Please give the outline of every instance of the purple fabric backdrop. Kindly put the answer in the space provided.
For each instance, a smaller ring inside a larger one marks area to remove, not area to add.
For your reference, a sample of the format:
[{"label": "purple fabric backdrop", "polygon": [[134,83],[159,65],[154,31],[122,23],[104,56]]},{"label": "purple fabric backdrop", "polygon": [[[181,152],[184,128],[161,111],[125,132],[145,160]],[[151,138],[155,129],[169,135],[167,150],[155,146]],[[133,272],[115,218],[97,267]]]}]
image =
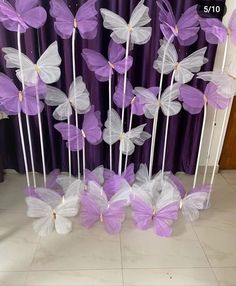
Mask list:
[{"label": "purple fabric backdrop", "polygon": [[[180,114],[171,118],[167,151],[167,158],[166,169],[174,172],[183,171],[190,174],[194,173],[202,123],[202,114],[192,116],[182,110]],[[59,44],[59,51],[63,60],[61,65],[62,75],[56,86],[67,92],[72,80],[71,40],[62,40],[54,31],[53,20],[49,14],[46,24],[39,30],[29,29],[22,37],[22,52],[26,53],[32,60],[37,60],[38,56],[56,39]],[[140,46],[136,45],[131,53],[134,58],[134,63],[128,75],[133,86],[140,86],[147,87],[159,85],[159,74],[152,68],[159,46],[159,41],[162,37],[159,26],[158,9],[155,0],[146,0],[145,3],[150,9],[151,24],[153,29],[151,40],[145,45]],[[106,120],[108,105],[108,83],[99,83],[92,72],[90,72],[81,56],[81,52],[83,48],[95,49],[106,56],[108,44],[110,39],[110,31],[103,28],[101,15],[99,13],[99,27],[97,36],[93,41],[82,40],[77,32],[76,37],[76,68],[77,76],[82,75],[90,93],[92,103],[102,112],[102,122]],[[47,172],[59,167],[62,171],[67,171],[67,150],[59,134],[53,127],[55,121],[52,117],[53,108],[45,106],[42,115]],[[22,173],[24,172],[24,166],[17,120],[17,116],[5,121],[4,129],[0,126],[4,135],[0,140],[0,148],[4,154],[5,168],[12,168]],[[108,144],[102,143],[97,146],[86,146],[86,154],[87,158],[86,167],[91,169],[102,163],[108,166],[109,156]],[[121,0],[98,0],[97,8],[107,8],[119,14],[127,20],[138,0],[125,1]],[[161,164],[164,139],[165,118],[161,113],[159,117],[154,164],[154,170],[159,171]],[[30,121],[33,138],[33,145],[36,167],[37,171],[42,172],[37,117],[31,117]],[[134,162],[137,168],[140,162],[148,163],[151,140],[148,140],[143,147],[137,147],[135,152],[128,161]],[[198,41],[190,47],[181,47],[175,42],[180,59],[200,48],[207,45],[204,34],[201,30]],[[0,48],[8,46],[17,48],[16,33],[7,31],[0,25]],[[173,10],[177,19],[190,6],[197,3],[197,0],[172,1]],[[213,65],[216,47],[208,44],[207,56],[209,61],[202,70],[211,70]],[[2,52],[0,52],[0,71],[5,73],[15,79],[14,71],[6,69]],[[75,12],[79,6],[86,1],[68,0],[68,4],[71,10]],[[203,90],[203,83],[199,80],[194,79],[191,84]],[[147,122],[145,117],[135,117],[134,125]],[[116,151],[114,157],[116,169],[118,164],[118,144],[112,149]],[[170,83],[170,77],[164,76],[164,88]],[[152,132],[152,121],[148,121],[146,131]],[[73,155],[73,173],[76,173],[76,156]],[[42,1],[44,8],[49,12],[49,1]],[[113,88],[117,80],[113,78]]]}]

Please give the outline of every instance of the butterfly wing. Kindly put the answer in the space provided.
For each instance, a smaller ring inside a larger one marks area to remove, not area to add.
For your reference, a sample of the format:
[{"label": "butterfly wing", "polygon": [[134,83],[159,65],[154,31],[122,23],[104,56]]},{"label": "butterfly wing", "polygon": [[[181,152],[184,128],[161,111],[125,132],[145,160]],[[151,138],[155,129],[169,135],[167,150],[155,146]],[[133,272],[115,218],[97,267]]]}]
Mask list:
[{"label": "butterfly wing", "polygon": [[87,141],[91,144],[95,145],[100,143],[102,135],[100,117],[100,112],[94,112],[94,107],[92,107],[90,111],[84,115],[83,128]]},{"label": "butterfly wing", "polygon": [[63,0],[51,0],[50,3],[50,14],[54,19],[55,17],[54,27],[56,32],[61,38],[66,39],[70,38],[72,34],[73,30],[74,19],[73,15],[66,4]]},{"label": "butterfly wing", "polygon": [[[141,146],[145,143],[145,141],[151,137],[151,135],[143,130],[146,125],[147,124],[143,124],[135,128],[131,129],[129,136],[130,140],[135,144]],[[127,132],[126,134],[128,135]]]},{"label": "butterfly wing", "polygon": [[105,123],[105,128],[103,132],[103,140],[108,144],[113,144],[120,140],[121,132],[122,131],[121,120],[119,115],[113,108],[110,113],[108,110],[108,117]]},{"label": "butterfly wing", "polygon": [[78,29],[82,38],[85,39],[93,39],[96,37],[97,31],[97,15],[98,13],[95,6],[97,0],[89,0],[83,4],[78,10],[76,14],[76,18],[77,26]]},{"label": "butterfly wing", "polygon": [[182,102],[183,100],[183,108],[191,114],[196,114],[200,113],[204,105],[204,97],[203,93],[199,90],[191,86],[185,84],[180,86],[180,94],[179,98]]},{"label": "butterfly wing", "polygon": [[103,9],[103,7],[100,11],[103,18],[103,26],[107,29],[112,30],[111,37],[116,43],[121,44],[125,43],[127,40],[129,34],[127,22],[121,17],[113,12],[107,9]]},{"label": "butterfly wing", "polygon": [[36,187],[35,192],[40,199],[45,202],[53,208],[54,208],[61,203],[62,199],[62,197],[58,193],[47,188],[37,188]]},{"label": "butterfly wing", "polygon": [[217,92],[217,86],[213,83],[209,82],[206,87],[205,92],[204,92],[207,99],[209,105],[216,109],[224,109],[228,107],[230,103],[230,98],[227,98],[223,96]]},{"label": "butterfly wing", "polygon": [[171,116],[175,115],[179,113],[181,109],[181,104],[177,101],[175,100],[179,97],[180,91],[179,89],[180,85],[179,83],[175,83],[172,87],[170,86],[166,88],[161,97],[161,109],[164,114],[164,115],[169,116],[167,115]]},{"label": "butterfly wing", "polygon": [[[164,74],[168,74],[173,71],[178,62],[178,55],[175,46],[171,43],[168,44],[168,47],[167,45],[167,41],[165,40],[160,40],[160,43],[161,45],[158,51],[158,58],[154,62],[153,66],[160,74],[162,70],[162,65],[164,62],[163,68],[163,72]],[[165,62],[164,59],[164,53],[165,55]],[[166,50],[166,54],[165,52]]]},{"label": "butterfly wing", "polygon": [[62,137],[63,140],[68,141],[67,144],[67,148],[68,146],[68,142],[70,142],[70,145],[71,151],[77,151],[78,149],[81,150],[83,149],[84,143],[83,137],[81,131],[73,125],[69,125],[66,123],[58,123],[54,125],[55,129],[59,131],[61,133]]},{"label": "butterfly wing", "polygon": [[200,210],[204,209],[206,200],[207,200],[208,194],[207,192],[193,192],[195,193],[190,193],[188,196],[183,199],[182,210],[183,215],[187,221],[194,221],[198,219],[199,217],[199,210]]},{"label": "butterfly wing", "polygon": [[181,45],[186,46],[193,44],[197,39],[198,38],[199,24],[199,18],[197,10],[197,5],[194,5],[187,9],[183,14],[177,23],[178,35],[177,33],[178,40]]},{"label": "butterfly wing", "polygon": [[125,55],[125,50],[123,46],[119,44],[118,44],[111,39],[109,43],[108,50],[108,58],[111,63],[114,63],[119,61],[123,59]]},{"label": "butterfly wing", "polygon": [[177,69],[175,75],[175,80],[183,84],[188,82],[192,80],[194,74],[193,73],[199,72],[201,68],[201,66],[207,62],[208,61],[204,56],[205,53],[207,48],[205,47],[203,48],[198,50],[193,53],[184,59],[177,65]]},{"label": "butterfly wing", "polygon": [[93,226],[99,221],[100,217],[100,212],[99,208],[96,203],[90,195],[85,193],[84,195],[83,193],[80,203],[80,219],[81,225],[87,228],[91,228]]},{"label": "butterfly wing", "polygon": [[104,226],[105,230],[110,234],[116,234],[120,232],[121,230],[122,222],[123,222],[125,217],[124,208],[120,207],[115,207],[111,205],[111,206],[104,211],[102,212]]},{"label": "butterfly wing", "polygon": [[38,72],[41,79],[44,83],[49,84],[53,83],[59,80],[61,73],[59,66],[61,63],[61,58],[58,52],[58,45],[56,41],[50,45],[42,55],[37,62],[37,65],[39,70]]},{"label": "butterfly wing", "polygon": [[131,164],[129,164],[125,171],[122,174],[122,176],[129,184],[130,185],[132,186],[135,180],[134,165],[132,162]]},{"label": "butterfly wing", "polygon": [[70,87],[69,94],[69,99],[72,104],[72,105],[76,110],[78,114],[83,114],[88,112],[90,108],[90,104],[89,93],[84,82],[82,77],[80,76],[76,78],[75,83],[73,81]]},{"label": "butterfly wing", "polygon": [[227,37],[227,30],[223,23],[222,24],[221,20],[213,18],[204,18],[206,19],[201,19],[200,22],[201,29],[205,32],[205,36],[208,43],[213,44],[224,43]]},{"label": "butterfly wing", "polygon": [[111,67],[108,65],[108,61],[99,53],[90,49],[83,49],[82,54],[82,56],[86,62],[89,69],[91,71],[95,72],[95,74],[96,78],[100,81],[106,81],[110,78],[109,77],[111,71]]},{"label": "butterfly wing", "polygon": [[[118,83],[116,87],[115,88],[115,92],[113,95],[113,100],[117,107],[122,108],[123,104],[123,100],[124,78],[123,76],[119,76],[118,81]],[[131,102],[133,97],[133,92],[132,94],[133,88],[129,80],[127,78],[126,89],[125,98],[124,102],[124,106],[125,108],[129,106]]]}]

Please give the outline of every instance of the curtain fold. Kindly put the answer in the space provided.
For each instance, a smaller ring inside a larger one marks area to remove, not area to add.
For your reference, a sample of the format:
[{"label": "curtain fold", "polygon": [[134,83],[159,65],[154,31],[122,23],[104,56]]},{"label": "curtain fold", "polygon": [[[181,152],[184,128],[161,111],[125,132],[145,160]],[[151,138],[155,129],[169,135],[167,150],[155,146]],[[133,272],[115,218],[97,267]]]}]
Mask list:
[{"label": "curtain fold", "polygon": [[[196,162],[202,124],[203,113],[196,115],[191,115],[182,110],[178,115],[171,117],[166,159],[166,169],[173,172],[182,171],[190,174],[194,174]],[[61,70],[62,72],[60,80],[54,85],[67,93],[72,80],[71,39],[63,40],[54,32],[53,19],[49,14],[49,1],[41,1],[48,14],[47,22],[40,30],[30,29],[21,36],[22,52],[35,61],[52,42],[58,40],[59,52],[62,58]],[[159,85],[159,75],[153,68],[153,62],[156,58],[159,45],[159,41],[162,37],[158,16],[158,8],[154,0],[146,0],[145,5],[149,6],[149,14],[151,18],[152,36],[148,43],[141,46],[135,45],[130,53],[134,59],[133,65],[128,74],[129,79],[134,87],[139,86],[147,87]],[[108,82],[104,83],[98,82],[93,73],[89,71],[81,55],[82,48],[89,48],[100,52],[106,57],[111,32],[103,27],[102,18],[99,12],[98,34],[94,40],[83,40],[76,32],[76,76],[82,75],[90,93],[91,101],[96,110],[101,110],[102,122],[106,121],[108,106]],[[54,108],[45,105],[42,116],[46,163],[47,173],[56,168],[67,171],[68,165],[68,155],[66,147],[59,133],[52,127],[56,122],[52,116]],[[4,167],[16,170],[24,174],[24,166],[17,120],[17,116],[11,116],[9,120],[4,120],[4,128],[1,123],[0,153],[4,153]],[[174,41],[180,60],[196,50],[205,46],[208,47],[206,55],[209,61],[201,70],[212,70],[216,49],[216,45],[209,45],[205,40],[204,32],[200,31],[198,41],[189,47],[181,47]],[[103,142],[97,146],[86,144],[86,167],[92,169],[101,164],[109,166],[109,146]],[[98,0],[97,8],[108,8],[128,20],[133,9],[139,1],[135,0]],[[157,172],[161,167],[166,117],[160,112],[158,124],[154,163],[154,171]],[[37,116],[30,118],[30,123],[33,141],[33,147],[36,171],[42,172]],[[134,162],[137,170],[140,163],[148,163],[149,159],[151,139],[141,147],[137,147],[133,155],[129,157],[129,162]],[[0,47],[17,47],[16,33],[8,31],[0,23]],[[197,0],[182,0],[171,2],[177,20],[189,6],[197,4]],[[20,87],[13,69],[6,69],[3,53],[0,51],[0,71],[13,78],[15,83]],[[144,117],[134,116],[133,126],[143,123],[147,123],[146,130],[151,133],[152,129],[152,120],[148,120]],[[87,1],[68,0],[67,3],[74,15],[78,7]],[[202,90],[206,87],[203,82],[194,78],[190,84]],[[118,142],[113,148],[115,171],[118,166]],[[72,155],[72,166],[73,174],[77,174],[76,165],[76,154]],[[164,76],[163,91],[170,83],[170,76]],[[126,130],[128,130],[129,111],[126,111]],[[27,142],[27,135],[24,115],[23,118],[25,138]],[[112,84],[113,92],[118,78],[114,77]],[[79,116],[80,125],[84,116]],[[29,158],[29,149],[27,144],[27,153]]]}]

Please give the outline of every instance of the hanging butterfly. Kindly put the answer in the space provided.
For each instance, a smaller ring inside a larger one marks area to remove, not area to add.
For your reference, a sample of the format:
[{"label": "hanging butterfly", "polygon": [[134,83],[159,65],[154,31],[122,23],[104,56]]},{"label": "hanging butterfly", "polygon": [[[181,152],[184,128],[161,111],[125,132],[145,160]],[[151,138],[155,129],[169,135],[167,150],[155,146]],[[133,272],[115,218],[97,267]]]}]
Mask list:
[{"label": "hanging butterfly", "polygon": [[207,103],[215,109],[225,109],[230,103],[230,99],[225,97],[221,95],[217,92],[217,87],[214,83],[209,82],[206,87],[204,93],[203,93],[199,90],[191,86],[187,85],[182,85],[180,88],[180,93],[179,100],[183,101],[183,108],[187,111],[192,114],[196,114],[200,113],[203,107],[205,102]]},{"label": "hanging butterfly", "polygon": [[[35,115],[38,113],[38,109],[36,95],[36,90],[34,86],[26,87],[23,91],[19,91],[11,79],[4,74],[0,73],[0,83],[1,89],[0,102],[4,107],[11,115],[16,114],[22,112],[28,115]],[[44,95],[47,91],[45,84],[39,84],[38,89],[39,98],[42,99]],[[39,101],[39,108],[40,112],[43,110],[44,106],[43,102]]]},{"label": "hanging butterfly", "polygon": [[63,140],[67,140],[66,144],[68,148],[68,142],[70,142],[70,150],[73,151],[81,150],[84,148],[85,140],[86,139],[90,144],[95,145],[99,144],[101,142],[102,134],[101,128],[100,113],[99,111],[94,112],[94,106],[92,106],[90,111],[84,115],[84,119],[82,127],[82,129],[77,128],[73,125],[65,123],[58,123],[53,126],[61,133]]},{"label": "hanging butterfly", "polygon": [[126,60],[124,57],[125,53],[125,49],[120,45],[111,40],[109,44],[108,51],[108,60],[101,54],[93,50],[89,49],[83,49],[82,52],[82,56],[86,62],[88,66],[89,70],[95,72],[95,77],[100,81],[106,81],[108,80],[110,75],[113,75],[113,70],[114,70],[120,74],[123,74],[131,68],[133,62],[133,58],[130,56],[128,56],[127,61],[127,66],[126,64]]},{"label": "hanging butterfly", "polygon": [[18,50],[11,48],[6,47],[1,49],[5,53],[6,67],[9,68],[17,68],[16,73],[19,80],[22,81],[21,73],[23,73],[25,85],[36,85],[40,79],[45,83],[50,84],[56,82],[60,77],[61,72],[59,66],[61,64],[61,60],[60,56],[58,52],[58,45],[56,41],[51,44],[41,56],[35,65],[27,56],[22,53],[21,55],[22,61],[22,70],[20,70],[20,63]]},{"label": "hanging butterfly", "polygon": [[205,81],[210,81],[217,85],[217,92],[223,96],[228,98],[232,98],[235,95],[236,91],[236,78],[235,61],[232,61],[228,68],[225,72],[216,71],[200,72],[197,74],[197,78],[199,78]]},{"label": "hanging butterfly", "polygon": [[147,89],[142,87],[136,87],[133,92],[140,100],[140,102],[144,104],[144,112],[146,117],[150,119],[154,118],[159,107],[160,107],[162,111],[165,116],[171,116],[175,115],[179,113],[181,109],[181,104],[177,101],[175,100],[178,98],[179,94],[179,89],[180,85],[179,83],[175,83],[171,88],[171,86],[167,87],[163,93],[162,94],[159,102],[157,97],[156,96],[158,92],[159,88],[156,87]]},{"label": "hanging butterfly", "polygon": [[[134,165],[133,163],[129,164],[122,174],[119,176],[125,179],[129,184],[130,185],[132,186],[135,180]],[[113,171],[108,169],[104,169],[104,178],[105,182],[109,180],[111,178],[117,174]]]},{"label": "hanging butterfly", "polygon": [[174,220],[177,220],[178,215],[179,203],[179,196],[176,191],[175,187],[166,180],[164,183],[164,191],[159,194],[158,195],[154,194],[155,189],[151,192],[146,190],[146,186],[144,185],[134,190],[131,196],[131,200],[132,216],[135,226],[141,230],[145,230],[149,228],[154,224],[154,231],[157,235],[166,237],[171,236],[172,232],[171,226]]},{"label": "hanging butterfly", "polygon": [[234,10],[232,14],[228,23],[228,27],[227,27],[223,24],[221,20],[214,18],[201,18],[200,20],[200,24],[201,28],[205,33],[206,40],[211,44],[214,44],[223,43],[226,41],[227,37],[229,37],[234,45],[236,45],[236,10]]},{"label": "hanging butterfly", "polygon": [[47,14],[44,8],[37,5],[39,1],[35,0],[16,0],[14,8],[9,2],[5,0],[0,0],[0,22],[2,22],[4,27],[8,30],[16,32],[18,31],[18,26],[20,32],[23,33],[30,27],[37,28],[35,29],[39,28],[45,24],[47,18]]},{"label": "hanging butterfly", "polygon": [[197,5],[192,6],[185,11],[178,21],[176,21],[172,8],[168,0],[157,0],[157,5],[160,10],[159,15],[160,27],[163,34],[166,40],[169,40],[172,36],[172,38],[177,37],[179,44],[183,46],[187,46],[192,44],[196,41],[198,37],[199,25],[199,17],[197,11]]},{"label": "hanging butterfly", "polygon": [[[61,90],[51,86],[48,86],[47,93],[45,97],[45,103],[50,106],[58,106],[53,113],[53,117],[57,120],[61,121],[65,120],[72,115],[73,109],[74,108],[78,114],[83,114],[88,112],[90,108],[90,104],[89,93],[84,82],[82,77],[80,76],[75,79],[75,84],[72,82],[69,89],[69,96],[67,97],[65,93],[61,91]],[[76,89],[73,87],[76,86]]]},{"label": "hanging butterfly", "polygon": [[[48,235],[55,229],[57,233],[61,234],[65,234],[69,233],[72,229],[72,222],[67,217],[72,217],[77,215],[78,211],[78,197],[74,196],[71,196],[62,200],[61,199],[59,204],[54,204],[54,202],[50,201],[51,198],[49,197],[44,201],[38,198],[28,196],[26,199],[26,203],[28,207],[27,213],[28,217],[35,218],[39,218],[33,223],[33,227],[35,232],[42,236]],[[47,195],[47,189],[44,189],[44,194]]]},{"label": "hanging butterfly", "polygon": [[210,186],[206,186],[204,187],[198,187],[193,189],[189,192],[184,194],[186,195],[181,199],[180,204],[180,208],[182,211],[183,216],[184,216],[187,221],[194,221],[198,219],[199,217],[199,210],[201,210],[205,209],[206,204],[207,200],[210,190]]},{"label": "hanging butterfly", "polygon": [[[121,141],[120,147],[122,151],[123,154],[127,154],[130,155],[134,152],[135,148],[135,145],[139,145],[139,146],[143,145],[145,141],[151,137],[150,134],[144,131],[143,130],[146,125],[147,124],[143,124],[135,128],[131,129],[131,131],[126,133],[122,132],[122,126],[120,117],[117,112],[113,109],[112,108],[111,112],[108,112],[108,118],[106,122],[105,123],[105,127],[106,127],[103,132],[103,140],[108,144],[113,144],[119,141]],[[111,113],[111,117],[110,119],[110,115]]]},{"label": "hanging butterfly", "polygon": [[98,13],[95,6],[97,0],[89,0],[82,5],[78,10],[75,16],[72,14],[67,5],[63,0],[50,0],[50,15],[55,18],[54,27],[56,32],[61,38],[65,39],[69,39],[71,37],[74,28],[78,30],[80,34],[83,39],[95,39],[97,32],[97,15]]},{"label": "hanging butterfly", "polygon": [[167,44],[166,40],[160,40],[161,45],[158,51],[158,58],[154,62],[153,66],[160,74],[162,70],[162,65],[164,58],[164,54],[166,50],[165,59],[163,73],[168,74],[175,70],[175,81],[183,84],[188,82],[192,80],[194,74],[200,71],[202,65],[209,61],[204,57],[205,51],[206,53],[207,48],[205,47],[196,51],[185,58],[178,63],[178,55],[175,46],[171,43]]},{"label": "hanging butterfly", "polygon": [[148,14],[149,8],[144,5],[144,0],[141,0],[137,5],[133,11],[130,18],[129,23],[128,23],[121,17],[115,13],[109,10],[105,9],[100,9],[103,20],[103,24],[106,29],[112,30],[111,37],[116,43],[122,44],[126,42],[129,37],[132,44],[139,44],[139,45],[147,43],[151,36],[152,27],[143,27],[151,21],[151,19]]},{"label": "hanging butterfly", "polygon": [[80,217],[81,225],[87,228],[91,228],[93,226],[99,221],[103,223],[106,231],[111,234],[115,234],[120,232],[122,223],[125,217],[125,208],[128,204],[129,198],[131,191],[129,184],[123,179],[123,183],[119,191],[109,200],[107,196],[102,187],[94,182],[88,182],[88,192],[82,195],[81,199],[80,212]]}]

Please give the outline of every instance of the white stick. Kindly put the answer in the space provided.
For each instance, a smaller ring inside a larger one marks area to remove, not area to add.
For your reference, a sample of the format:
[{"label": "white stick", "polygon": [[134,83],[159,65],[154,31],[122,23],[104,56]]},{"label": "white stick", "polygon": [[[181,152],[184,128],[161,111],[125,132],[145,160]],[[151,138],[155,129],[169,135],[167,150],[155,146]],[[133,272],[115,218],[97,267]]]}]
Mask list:
[{"label": "white stick", "polygon": [[[68,140],[68,166],[69,176],[71,179],[71,153],[70,140]],[[69,129],[70,125],[70,117],[69,114],[67,118],[68,132],[68,138],[70,138],[70,127]]]},{"label": "white stick", "polygon": [[[169,125],[169,121],[170,115],[169,115],[171,99],[171,96],[169,96],[168,101],[168,108],[167,112],[168,112],[166,120],[165,136],[164,141],[163,156],[161,172],[161,182],[163,186],[164,172],[165,167],[166,153],[168,137]],[[170,93],[172,90],[175,77],[175,74],[176,70],[174,70],[172,74],[170,88]]]},{"label": "white stick", "polygon": [[18,120],[20,135],[22,148],[23,154],[24,163],[25,167],[26,176],[27,186],[30,187],[30,183],[29,176],[28,166],[26,152],[24,139],[22,123],[21,114],[18,110]]},{"label": "white stick", "polygon": [[[32,142],[30,126],[29,120],[29,116],[26,114],[25,113],[26,118],[26,122],[28,138],[30,154],[31,165],[32,169],[33,182],[33,186],[36,187],[36,182],[35,169],[33,153]],[[18,25],[17,40],[18,49],[19,59],[20,68],[22,87],[22,91],[25,90],[24,78],[22,60],[21,50],[20,31],[20,25]],[[27,98],[25,96],[24,101],[25,106]]]},{"label": "white stick", "polygon": [[200,159],[200,158],[202,147],[203,140],[205,128],[206,122],[207,108],[207,104],[205,100],[204,103],[204,112],[202,128],[200,140],[198,152],[197,162],[196,165],[194,179],[193,184],[193,188],[195,188],[196,184],[196,182],[198,174]]},{"label": "white stick", "polygon": [[[123,91],[122,104],[122,108],[121,125],[121,133],[123,133],[124,127],[124,121],[125,103],[126,88],[127,82],[127,62],[129,50],[130,34],[129,32],[128,35],[126,43],[125,61],[125,65],[124,82]],[[118,172],[120,176],[121,175],[122,169],[122,155],[121,142],[120,140],[119,161],[119,168]]]},{"label": "white stick", "polygon": [[46,168],[45,161],[44,144],[43,138],[42,123],[41,118],[40,103],[38,91],[38,80],[35,86],[36,93],[37,109],[38,115],[37,113],[39,128],[40,141],[41,155],[43,169],[43,173],[44,185],[46,188]]},{"label": "white stick", "polygon": [[112,75],[110,70],[109,77],[109,119],[110,117],[109,124],[110,127],[109,132],[110,139],[109,148],[109,162],[110,172],[112,169],[112,152],[111,135],[111,116],[112,102],[112,98],[111,83]]},{"label": "white stick", "polygon": [[[73,29],[72,40],[72,58],[73,76],[74,94],[74,99],[76,98],[76,76],[75,59],[75,38],[76,28]],[[77,141],[77,161],[78,175],[78,179],[80,179],[80,153],[78,144],[78,140]],[[78,130],[78,122],[77,107],[77,103],[75,99],[74,101],[75,107],[75,119],[76,127]],[[78,138],[78,136],[76,137]]]},{"label": "white stick", "polygon": [[[130,132],[132,127],[133,115],[132,108],[131,110],[129,124],[128,137],[128,141],[130,137]],[[126,151],[125,161],[125,165],[124,170],[128,169],[127,168],[128,160],[128,152]],[[128,146],[127,144],[127,148],[128,150]]]},{"label": "white stick", "polygon": [[[213,119],[212,123],[210,136],[209,145],[206,158],[205,165],[203,180],[203,184],[205,184],[206,179],[207,171],[209,165],[209,161],[212,148],[213,139],[215,130],[216,122],[217,115],[218,111],[216,108],[214,111]],[[221,70],[222,74],[224,72],[226,61],[228,49],[229,37],[228,35],[226,41],[225,45],[223,58]]]},{"label": "white stick", "polygon": [[[158,119],[159,111],[160,108],[158,107],[155,114],[153,124],[152,134],[151,149],[150,153],[149,170],[149,177],[151,180],[152,175],[153,165],[154,156],[155,148],[156,136]],[[163,56],[161,73],[160,77],[159,88],[158,101],[160,101],[160,96],[161,98],[163,80],[164,72],[164,64],[168,47],[174,36],[173,34],[168,40],[165,48]]]},{"label": "white stick", "polygon": [[86,171],[85,173],[86,165],[86,159],[85,146],[86,142],[85,144],[85,139],[83,139],[84,141],[84,145],[82,150],[83,160],[83,178],[85,181],[85,175]]}]

